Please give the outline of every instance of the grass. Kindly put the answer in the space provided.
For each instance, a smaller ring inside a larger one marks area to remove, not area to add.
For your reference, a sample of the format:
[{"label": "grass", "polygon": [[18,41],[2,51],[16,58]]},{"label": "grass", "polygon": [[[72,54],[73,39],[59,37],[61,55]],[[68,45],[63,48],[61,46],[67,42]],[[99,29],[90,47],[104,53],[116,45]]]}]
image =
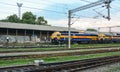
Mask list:
[{"label": "grass", "polygon": [[66,48],[14,48],[16,49],[12,48],[0,48],[0,51],[30,51],[28,50],[35,51],[53,51],[65,49]]},{"label": "grass", "polygon": [[70,56],[54,57],[40,58],[35,58],[25,59],[21,59],[7,60],[0,60],[0,66],[5,66],[18,65],[27,64],[31,63],[35,60],[41,60],[41,59],[45,61],[46,62],[57,62],[64,61],[77,60],[86,59],[100,57],[109,56],[116,55],[120,55],[120,52],[108,52],[110,53],[106,53],[94,54],[84,55]]},{"label": "grass", "polygon": [[120,66],[116,67],[115,67],[108,69],[110,70],[103,71],[106,72],[119,72],[120,70]]},{"label": "grass", "polygon": [[[61,48],[55,47],[57,48],[0,48],[0,51],[26,51],[30,50],[37,51],[53,51],[66,49],[68,48],[64,47],[66,48]],[[102,47],[107,47],[116,46],[120,46],[120,44],[73,44],[72,46],[71,44],[71,49],[74,48],[89,48]]]},{"label": "grass", "polygon": [[77,47],[81,48],[84,47],[82,48],[87,48],[100,47],[107,47],[116,46],[120,46],[120,43],[115,44],[111,43],[109,44],[75,44],[70,47],[75,48],[79,48]]}]

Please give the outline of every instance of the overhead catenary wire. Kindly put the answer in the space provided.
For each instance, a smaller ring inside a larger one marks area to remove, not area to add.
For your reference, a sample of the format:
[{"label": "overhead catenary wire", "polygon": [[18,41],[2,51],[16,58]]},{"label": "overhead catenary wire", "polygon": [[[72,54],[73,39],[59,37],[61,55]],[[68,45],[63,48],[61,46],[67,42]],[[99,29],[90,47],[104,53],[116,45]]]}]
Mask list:
[{"label": "overhead catenary wire", "polygon": [[[23,6],[24,10],[26,8],[33,9],[46,11],[50,12],[54,12],[60,14],[66,14],[67,16],[67,12],[59,11],[46,9],[36,8],[32,7],[28,7],[24,6],[26,7]],[[12,6],[16,7],[16,5],[10,4]],[[8,3],[6,4],[5,2],[5,5],[10,5]],[[83,1],[87,1],[89,0],[80,0]],[[81,16],[84,17],[86,16]],[[97,9],[99,9],[98,7]],[[52,2],[53,2],[53,1],[52,0]],[[90,2],[91,1],[89,1],[89,2]],[[2,1],[2,3],[3,3],[3,2]],[[118,6],[118,5],[117,4],[117,6]],[[112,6],[112,8],[113,8],[113,7]],[[116,9],[117,9],[117,8],[116,7]],[[119,9],[118,10],[119,12]]]},{"label": "overhead catenary wire", "polygon": [[66,6],[68,4],[63,3],[59,3],[54,1],[46,0],[48,1],[45,0],[41,0],[44,1],[54,3],[58,4],[62,6]]},{"label": "overhead catenary wire", "polygon": [[68,11],[70,8],[69,9],[70,5],[64,3],[60,3],[53,1],[46,0],[48,1],[44,0],[41,0],[43,1],[46,2],[44,1],[54,3],[57,5],[64,7],[64,9]]},{"label": "overhead catenary wire", "polygon": [[85,0],[79,0],[82,1],[89,3],[93,3],[92,2]]},{"label": "overhead catenary wire", "polygon": [[55,11],[53,10],[43,9],[31,7],[23,6],[23,8],[35,9],[40,10],[48,11],[57,13],[62,14],[68,14],[65,12]]},{"label": "overhead catenary wire", "polygon": [[[93,11],[104,18],[106,18],[104,17],[106,16],[101,13],[105,11],[105,8],[100,11],[95,10],[97,9],[93,9]],[[98,17],[100,16],[94,16],[94,18]]]},{"label": "overhead catenary wire", "polygon": [[10,14],[15,14],[15,12],[11,12],[5,11],[0,11],[0,13],[5,14],[12,13]]},{"label": "overhead catenary wire", "polygon": [[119,11],[120,11],[120,6],[113,4],[115,5],[111,5],[114,6],[110,8],[112,9],[115,9]]},{"label": "overhead catenary wire", "polygon": [[[68,14],[65,12],[58,11],[46,9],[38,8],[30,7],[24,6],[21,8],[26,8],[39,10],[47,11],[56,13],[61,14]],[[17,6],[12,4],[2,2],[0,2],[0,4],[12,6]]]},{"label": "overhead catenary wire", "polygon": [[80,21],[80,17],[81,19],[84,18],[92,18],[94,17],[90,17],[81,15],[73,14],[75,16],[71,16],[73,17],[71,18],[76,20],[72,21],[71,25],[78,21]]},{"label": "overhead catenary wire", "polygon": [[[79,21],[79,19],[84,17],[85,18],[92,18],[94,17],[83,16],[83,15],[71,14],[74,15],[70,18],[74,19],[75,17],[75,19],[71,24],[71,25],[75,23],[77,21]],[[99,12],[102,12],[106,9],[104,9]],[[94,9],[98,9],[98,6],[97,8]],[[103,8],[101,7],[99,7],[99,8]]]},{"label": "overhead catenary wire", "polygon": [[[29,1],[23,0],[21,1],[26,2],[28,3],[40,5],[40,4],[45,5],[54,5],[51,3],[45,3],[41,2],[41,3]],[[55,6],[52,7],[57,7],[66,9],[66,5],[62,5],[58,4]]]}]

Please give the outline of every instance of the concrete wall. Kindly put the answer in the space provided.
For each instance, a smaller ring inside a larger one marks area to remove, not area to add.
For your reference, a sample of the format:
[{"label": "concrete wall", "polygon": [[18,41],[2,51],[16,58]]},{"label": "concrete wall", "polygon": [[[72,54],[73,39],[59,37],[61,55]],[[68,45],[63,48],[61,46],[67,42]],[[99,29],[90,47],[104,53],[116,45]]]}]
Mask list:
[{"label": "concrete wall", "polygon": [[50,37],[53,32],[47,31],[43,31],[31,30],[27,30],[13,29],[4,29],[6,28],[2,29],[0,27],[0,43],[6,43],[7,41],[7,37],[9,37],[9,43],[14,43],[12,42],[19,43],[28,43],[26,42],[33,43],[37,43],[40,42],[38,43],[50,42]]}]

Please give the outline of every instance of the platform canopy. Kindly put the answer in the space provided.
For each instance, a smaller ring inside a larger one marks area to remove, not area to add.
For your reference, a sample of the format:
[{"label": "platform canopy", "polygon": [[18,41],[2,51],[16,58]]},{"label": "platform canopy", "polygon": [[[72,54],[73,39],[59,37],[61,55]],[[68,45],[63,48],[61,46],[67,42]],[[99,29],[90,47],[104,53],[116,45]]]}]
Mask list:
[{"label": "platform canopy", "polygon": [[[0,28],[4,28],[17,29],[24,29],[28,30],[26,29],[31,30],[36,30],[49,31],[68,31],[68,28],[66,27],[59,27],[55,26],[43,25],[36,25],[28,24],[16,23],[4,22],[0,22]],[[71,31],[77,32],[80,31],[74,28],[71,28]]]}]

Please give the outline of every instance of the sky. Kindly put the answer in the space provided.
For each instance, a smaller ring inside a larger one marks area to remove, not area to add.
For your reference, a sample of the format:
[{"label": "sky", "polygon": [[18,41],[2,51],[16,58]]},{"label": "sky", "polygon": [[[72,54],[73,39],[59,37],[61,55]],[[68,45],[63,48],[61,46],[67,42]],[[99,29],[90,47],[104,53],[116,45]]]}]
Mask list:
[{"label": "sky", "polygon": [[[17,14],[18,16],[18,8],[16,3],[23,3],[22,7],[21,8],[21,14],[27,11],[30,11],[38,17],[40,16],[44,16],[44,17],[48,22],[49,25],[54,26],[68,27],[68,10],[70,10],[86,5],[99,0],[0,0],[0,19],[4,19],[8,16],[13,14]],[[97,28],[100,27],[101,27],[100,31],[103,31],[108,32],[109,30],[108,28],[104,28],[102,27],[116,26],[120,26],[120,8],[119,3],[120,5],[120,0],[115,0],[109,5],[111,6],[110,11],[111,16],[111,20],[109,21],[106,19],[101,16],[103,16],[107,17],[107,10],[105,4],[102,4],[98,6],[93,7],[88,9],[73,13],[72,16],[71,27],[81,30],[85,30],[89,28],[99,29]],[[120,27],[113,27],[112,30],[112,32],[120,32]]]}]

